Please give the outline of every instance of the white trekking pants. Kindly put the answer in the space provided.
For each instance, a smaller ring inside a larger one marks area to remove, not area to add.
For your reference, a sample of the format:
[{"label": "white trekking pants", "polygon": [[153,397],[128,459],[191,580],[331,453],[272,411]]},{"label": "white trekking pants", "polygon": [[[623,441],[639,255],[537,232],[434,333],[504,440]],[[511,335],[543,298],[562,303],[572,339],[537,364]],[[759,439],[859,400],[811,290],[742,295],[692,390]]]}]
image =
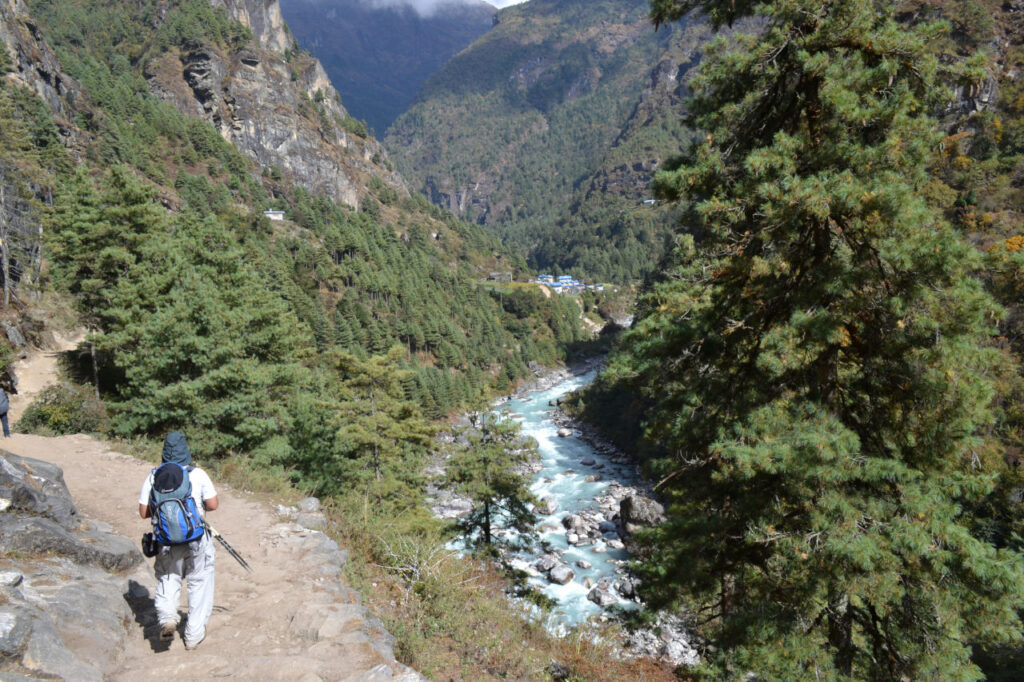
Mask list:
[{"label": "white trekking pants", "polygon": [[156,557],[154,567],[158,583],[154,600],[159,623],[179,622],[178,611],[182,579],[186,578],[188,597],[188,616],[184,639],[187,644],[197,643],[202,640],[214,605],[214,574],[215,552],[213,539],[208,532],[199,539],[187,544],[164,546]]}]

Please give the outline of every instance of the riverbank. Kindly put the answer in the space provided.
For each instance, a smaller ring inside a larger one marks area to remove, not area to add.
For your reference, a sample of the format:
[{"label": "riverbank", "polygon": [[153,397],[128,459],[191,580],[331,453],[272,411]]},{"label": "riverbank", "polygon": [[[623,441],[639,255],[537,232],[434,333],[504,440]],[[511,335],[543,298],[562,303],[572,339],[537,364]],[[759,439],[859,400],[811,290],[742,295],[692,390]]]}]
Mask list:
[{"label": "riverbank", "polygon": [[[637,580],[629,571],[629,542],[638,526],[656,524],[664,517],[660,505],[650,498],[651,484],[642,478],[633,459],[600,439],[595,431],[572,420],[557,407],[564,396],[590,382],[604,358],[596,358],[588,362],[550,372],[493,405],[521,423],[524,434],[536,440],[540,457],[527,472],[532,478],[531,492],[537,497],[539,551],[503,551],[502,559],[519,572],[530,588],[550,599],[554,605],[542,618],[551,632],[562,632],[596,623],[618,623],[617,611],[644,608],[637,594]],[[674,666],[695,664],[699,659],[681,618],[661,616],[655,627],[614,635],[619,656],[656,659]],[[472,503],[437,488],[434,512],[442,518],[455,519],[472,510]],[[493,532],[498,539],[515,540],[514,533],[496,528]]]}]

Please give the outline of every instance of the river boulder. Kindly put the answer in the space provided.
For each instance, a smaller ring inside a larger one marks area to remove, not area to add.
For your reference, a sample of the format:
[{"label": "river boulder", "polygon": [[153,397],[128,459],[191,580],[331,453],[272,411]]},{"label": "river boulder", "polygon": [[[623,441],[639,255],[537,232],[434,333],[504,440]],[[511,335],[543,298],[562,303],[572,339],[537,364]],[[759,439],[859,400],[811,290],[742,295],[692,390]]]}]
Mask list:
[{"label": "river boulder", "polygon": [[541,512],[546,515],[551,515],[557,512],[560,506],[558,501],[551,497],[546,497],[539,500],[538,509]]},{"label": "river boulder", "polygon": [[655,500],[638,495],[629,495],[623,499],[620,504],[619,515],[622,526],[622,536],[625,547],[632,554],[638,554],[640,548],[634,540],[634,536],[638,529],[658,526],[666,520],[663,506]]},{"label": "river boulder", "polygon": [[593,588],[588,594],[587,599],[603,607],[609,606],[618,602],[618,598],[609,590],[603,589],[600,585]]},{"label": "river boulder", "polygon": [[554,583],[564,585],[572,581],[575,576],[574,571],[569,567],[565,565],[559,565],[550,570],[549,576],[549,580]]}]

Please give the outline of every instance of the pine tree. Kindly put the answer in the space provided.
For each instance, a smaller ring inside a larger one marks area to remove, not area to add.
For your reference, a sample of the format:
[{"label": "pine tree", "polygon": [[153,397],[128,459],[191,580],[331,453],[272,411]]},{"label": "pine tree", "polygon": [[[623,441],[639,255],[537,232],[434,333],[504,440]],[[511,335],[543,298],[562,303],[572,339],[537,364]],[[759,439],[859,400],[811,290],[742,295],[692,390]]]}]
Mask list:
[{"label": "pine tree", "polygon": [[115,430],[123,435],[164,433],[169,430],[186,430],[196,452],[221,456],[244,450],[267,461],[288,456],[287,433],[292,421],[287,409],[292,395],[308,383],[308,371],[299,363],[313,348],[311,333],[260,280],[250,267],[244,252],[216,219],[187,214],[176,219],[174,229],[152,235],[140,251],[139,259],[117,282],[109,304],[101,313],[105,333],[95,341],[100,349],[108,352],[125,377],[110,399]]},{"label": "pine tree", "polygon": [[434,428],[422,415],[417,405],[406,398],[402,383],[414,373],[400,368],[405,359],[405,350],[397,345],[385,355],[372,356],[365,362],[346,352],[338,353],[337,367],[341,380],[338,401],[333,406],[339,425],[337,436],[345,456],[354,462],[349,468],[355,482],[361,484],[380,501],[387,499],[390,503],[410,504],[416,496],[409,493],[419,480],[425,454],[434,434]]},{"label": "pine tree", "polygon": [[991,420],[989,370],[996,358],[985,345],[1000,312],[973,276],[980,256],[922,200],[926,165],[936,146],[934,123],[927,115],[942,94],[925,42],[941,37],[943,25],[898,25],[891,4],[860,0],[767,2],[653,0],[652,17],[661,24],[700,7],[717,27],[754,15],[760,33],[715,42],[695,83],[694,122],[706,132],[682,161],[656,178],[663,196],[688,199],[684,234],[641,303],[640,317],[609,374],[640,385],[651,405],[645,435],[670,455],[655,464],[669,508],[669,523],[647,535],[649,558],[638,567],[653,604],[689,604],[718,650],[710,659],[714,675],[733,679],[751,670],[762,679],[977,679],[981,674],[970,661],[970,644],[1018,641],[1024,574],[1019,556],[973,537],[962,509],[991,490],[992,476],[976,468],[977,435]]},{"label": "pine tree", "polygon": [[156,203],[154,190],[142,183],[126,168],[114,167],[104,179],[103,191],[99,192],[86,172],[80,169],[64,186],[58,198],[53,231],[50,240],[55,279],[64,289],[72,294],[91,334],[90,343],[95,391],[99,398],[98,364],[96,354],[96,335],[114,322],[115,308],[113,301],[118,283],[138,261],[140,253],[150,236],[167,231],[166,211]]},{"label": "pine tree", "polygon": [[475,412],[470,415],[471,426],[467,432],[467,443],[456,451],[448,461],[447,476],[458,492],[469,497],[473,504],[473,510],[459,520],[458,526],[468,540],[489,547],[493,542],[492,528],[497,527],[513,528],[520,533],[519,538],[528,538],[536,519],[530,505],[535,501],[529,490],[529,480],[521,471],[536,455],[536,448],[531,440],[523,438],[519,424],[501,415],[489,412]]}]

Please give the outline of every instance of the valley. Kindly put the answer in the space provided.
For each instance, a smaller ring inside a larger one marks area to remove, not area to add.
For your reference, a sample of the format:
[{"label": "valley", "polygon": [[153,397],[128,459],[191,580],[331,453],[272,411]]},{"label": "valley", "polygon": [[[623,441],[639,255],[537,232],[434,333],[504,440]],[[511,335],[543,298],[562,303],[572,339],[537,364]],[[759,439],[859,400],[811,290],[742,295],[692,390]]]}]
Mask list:
[{"label": "valley", "polygon": [[[90,534],[128,523],[91,502],[105,479],[153,462],[164,434],[181,430],[241,510],[265,502],[254,533],[230,517],[246,553],[318,565],[286,520],[314,521],[331,567],[289,577],[287,591],[304,597],[280,611],[281,562],[244,589],[230,566],[220,622],[233,641],[195,661],[222,675],[239,670],[254,628],[280,678],[613,680],[724,679],[1015,679],[1024,646],[1022,309],[1024,247],[1024,4],[1014,0],[921,3],[533,0],[500,9],[474,2],[408,4],[354,0],[0,0],[0,169],[1,387],[11,394],[12,452],[58,459],[85,494]],[[0,593],[0,625],[31,613],[39,637],[0,627],[0,674],[69,676],[60,640],[98,676],[117,680],[149,669],[182,670],[184,651],[157,652],[137,636],[123,659],[103,653],[152,626],[139,571],[107,566],[102,644],[81,648],[76,630],[47,627],[50,614],[27,604],[56,561],[19,529],[0,561],[9,592]],[[3,483],[0,523],[24,530],[45,523]],[[524,393],[580,362],[601,368],[535,394]],[[135,630],[113,627],[126,606],[138,609]],[[42,641],[56,648],[44,671],[31,653]],[[313,496],[324,504],[314,519],[291,503]]]}]

